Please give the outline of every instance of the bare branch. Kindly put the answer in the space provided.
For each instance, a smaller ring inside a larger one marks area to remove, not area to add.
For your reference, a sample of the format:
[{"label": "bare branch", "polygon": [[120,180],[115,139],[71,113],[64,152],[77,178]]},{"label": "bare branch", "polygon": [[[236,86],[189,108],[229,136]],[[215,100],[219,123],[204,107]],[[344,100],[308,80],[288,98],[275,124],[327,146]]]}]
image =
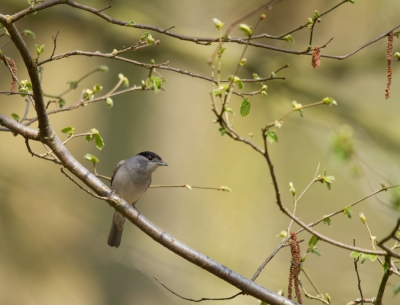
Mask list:
[{"label": "bare branch", "polygon": [[39,132],[36,130],[30,128],[2,114],[0,114],[0,125],[5,127],[0,127],[0,131],[7,131],[12,132],[16,135],[17,134],[19,134],[25,138],[32,140],[39,141]]}]

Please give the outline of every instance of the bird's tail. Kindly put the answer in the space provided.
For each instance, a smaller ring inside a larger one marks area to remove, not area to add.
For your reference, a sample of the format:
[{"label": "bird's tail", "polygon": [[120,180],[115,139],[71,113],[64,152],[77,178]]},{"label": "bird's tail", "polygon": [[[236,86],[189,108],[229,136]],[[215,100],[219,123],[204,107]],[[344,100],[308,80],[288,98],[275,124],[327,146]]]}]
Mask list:
[{"label": "bird's tail", "polygon": [[[108,239],[108,244],[110,247],[114,247],[118,248],[120,245],[123,231],[123,227],[125,220],[125,218],[120,214],[116,212],[117,215],[114,215]],[[123,219],[122,226],[120,223],[120,229],[116,224],[116,220],[118,223],[118,218],[121,218],[121,215]]]}]

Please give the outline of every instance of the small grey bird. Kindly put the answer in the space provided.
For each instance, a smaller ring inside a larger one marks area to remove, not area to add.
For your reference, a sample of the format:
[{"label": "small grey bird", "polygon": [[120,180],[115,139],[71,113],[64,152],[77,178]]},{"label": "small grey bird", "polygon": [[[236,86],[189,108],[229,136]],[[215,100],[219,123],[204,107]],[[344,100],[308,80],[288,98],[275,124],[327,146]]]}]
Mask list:
[{"label": "small grey bird", "polygon": [[[150,185],[152,178],[152,173],[160,166],[168,166],[168,164],[163,161],[160,156],[152,152],[146,151],[140,153],[129,159],[125,160],[119,162],[113,172],[111,180],[111,187],[117,194],[134,207],[140,198],[146,191]],[[124,225],[126,218],[117,211],[115,211],[108,239],[108,244],[109,246],[118,248],[120,246]]]}]

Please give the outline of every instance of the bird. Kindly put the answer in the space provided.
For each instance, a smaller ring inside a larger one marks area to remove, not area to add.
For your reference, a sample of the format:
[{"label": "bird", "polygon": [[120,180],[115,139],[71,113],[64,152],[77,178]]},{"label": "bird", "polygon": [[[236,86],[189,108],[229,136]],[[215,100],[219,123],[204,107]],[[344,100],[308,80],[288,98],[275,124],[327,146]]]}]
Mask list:
[{"label": "bird", "polygon": [[[159,166],[168,166],[168,164],[162,160],[160,156],[153,152],[148,151],[144,151],[126,160],[123,160],[119,162],[113,172],[111,180],[111,187],[118,195],[135,208],[138,201],[151,184],[152,174]],[[115,210],[108,239],[108,246],[118,248],[120,245],[124,226],[126,219],[122,214]]]}]

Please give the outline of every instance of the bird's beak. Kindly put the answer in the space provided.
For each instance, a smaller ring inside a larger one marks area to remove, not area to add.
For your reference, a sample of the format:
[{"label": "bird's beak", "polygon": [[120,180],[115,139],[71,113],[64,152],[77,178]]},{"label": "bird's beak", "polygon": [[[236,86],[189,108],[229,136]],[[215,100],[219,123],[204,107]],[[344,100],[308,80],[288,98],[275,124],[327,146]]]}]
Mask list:
[{"label": "bird's beak", "polygon": [[161,161],[157,161],[157,164],[160,166],[167,166],[169,165],[165,162],[160,160]]}]

